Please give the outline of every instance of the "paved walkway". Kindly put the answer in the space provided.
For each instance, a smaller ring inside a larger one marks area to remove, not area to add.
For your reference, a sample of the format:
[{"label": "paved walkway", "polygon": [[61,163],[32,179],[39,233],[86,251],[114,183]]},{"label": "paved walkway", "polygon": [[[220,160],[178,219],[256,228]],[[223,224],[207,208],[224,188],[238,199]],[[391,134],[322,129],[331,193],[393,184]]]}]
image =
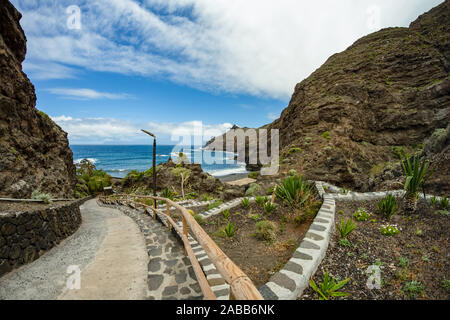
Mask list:
[{"label": "paved walkway", "polygon": [[147,299],[162,300],[192,300],[203,299],[202,293],[189,259],[185,256],[182,242],[160,222],[155,220],[141,209],[136,210],[125,206],[119,206],[120,210],[133,219],[139,226],[145,238],[147,251],[149,257],[147,278],[148,282]]},{"label": "paved walkway", "polygon": [[[25,299],[29,300],[42,299],[112,299],[116,300],[129,299],[145,299],[147,295],[147,265],[148,259],[144,238],[135,222],[118,210],[100,207],[95,200],[90,200],[80,207],[83,221],[78,231],[35,261],[16,270],[0,278],[0,299]],[[69,266],[77,266],[81,272],[81,288],[77,290],[68,290],[66,284],[69,278],[75,274],[67,273]]]}]

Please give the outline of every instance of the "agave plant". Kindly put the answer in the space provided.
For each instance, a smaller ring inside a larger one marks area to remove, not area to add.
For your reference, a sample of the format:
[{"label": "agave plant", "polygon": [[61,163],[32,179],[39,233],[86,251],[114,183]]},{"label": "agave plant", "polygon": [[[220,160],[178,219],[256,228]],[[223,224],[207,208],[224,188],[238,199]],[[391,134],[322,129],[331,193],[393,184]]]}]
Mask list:
[{"label": "agave plant", "polygon": [[396,200],[394,196],[390,194],[383,199],[378,202],[377,207],[378,211],[383,214],[383,215],[389,219],[390,219],[395,212],[396,210]]},{"label": "agave plant", "polygon": [[264,205],[264,198],[261,196],[257,196],[255,199],[256,204],[260,205],[260,206]]},{"label": "agave plant", "polygon": [[294,208],[298,209],[305,205],[312,195],[312,186],[307,183],[302,177],[293,176],[287,178],[282,181],[282,184],[277,186],[276,191],[276,196],[284,201],[288,205]]},{"label": "agave plant", "polygon": [[227,209],[223,211],[222,214],[223,218],[226,220],[229,218],[230,214],[230,210],[228,209]]},{"label": "agave plant", "polygon": [[227,225],[224,227],[223,231],[225,235],[229,238],[231,238],[234,234],[236,231],[236,226],[232,223],[229,221]]},{"label": "agave plant", "polygon": [[349,219],[346,221],[343,220],[345,219],[341,219],[341,223],[336,225],[337,230],[338,230],[341,237],[341,239],[345,239],[356,227],[356,223],[351,219]]},{"label": "agave plant", "polygon": [[273,204],[269,201],[268,201],[263,204],[264,210],[265,210],[267,214],[271,214],[274,210],[276,206],[277,205]]},{"label": "agave plant", "polygon": [[244,208],[248,208],[250,205],[250,200],[247,198],[243,198],[241,201],[241,203],[243,207]]},{"label": "agave plant", "polygon": [[420,160],[418,156],[414,156],[412,159],[405,158],[401,163],[404,173],[406,176],[405,188],[406,192],[405,197],[405,210],[408,212],[413,212],[416,210],[419,190],[422,187],[433,172],[428,161],[424,160]]},{"label": "agave plant", "polygon": [[338,282],[330,276],[327,271],[324,276],[323,281],[319,285],[319,286],[315,283],[313,279],[310,280],[310,285],[313,290],[319,295],[319,300],[329,300],[330,298],[342,296],[347,296],[350,294],[346,293],[337,291],[345,285],[350,279],[348,278],[340,282]]}]

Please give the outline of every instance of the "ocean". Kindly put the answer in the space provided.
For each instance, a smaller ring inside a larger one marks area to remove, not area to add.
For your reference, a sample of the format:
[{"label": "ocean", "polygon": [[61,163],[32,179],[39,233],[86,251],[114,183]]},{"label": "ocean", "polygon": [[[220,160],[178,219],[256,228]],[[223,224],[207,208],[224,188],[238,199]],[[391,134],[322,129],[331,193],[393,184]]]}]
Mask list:
[{"label": "ocean", "polygon": [[[88,159],[95,164],[96,167],[105,171],[113,177],[123,178],[132,170],[144,171],[148,169],[152,166],[153,152],[153,145],[71,145],[70,147],[73,152],[74,162],[77,163],[84,159]],[[218,152],[189,147],[182,150],[192,163],[200,163],[203,170],[216,177],[237,173],[247,173],[245,167],[245,163],[240,163],[234,159],[234,153]],[[156,154],[156,164],[165,163],[171,156],[174,161],[177,157],[178,151],[174,150],[175,146],[171,145],[157,145]]]}]

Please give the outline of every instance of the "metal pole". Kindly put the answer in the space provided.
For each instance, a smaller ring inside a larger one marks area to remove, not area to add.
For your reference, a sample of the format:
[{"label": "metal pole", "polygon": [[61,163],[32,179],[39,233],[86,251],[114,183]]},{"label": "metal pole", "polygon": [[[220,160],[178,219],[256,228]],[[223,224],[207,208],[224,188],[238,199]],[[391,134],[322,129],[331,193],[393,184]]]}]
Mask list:
[{"label": "metal pole", "polygon": [[153,194],[156,198],[156,137],[154,137],[153,150]]},{"label": "metal pole", "polygon": [[142,129],[141,131],[149,135],[154,138],[153,149],[153,194],[156,198],[156,136],[152,133],[146,130]]}]

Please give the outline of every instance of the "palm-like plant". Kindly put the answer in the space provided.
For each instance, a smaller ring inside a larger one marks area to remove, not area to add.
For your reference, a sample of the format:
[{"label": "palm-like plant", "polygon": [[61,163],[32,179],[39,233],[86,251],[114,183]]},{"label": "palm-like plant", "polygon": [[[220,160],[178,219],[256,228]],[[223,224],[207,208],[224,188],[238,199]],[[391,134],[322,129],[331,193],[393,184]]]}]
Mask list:
[{"label": "palm-like plant", "polygon": [[235,234],[236,230],[236,226],[232,223],[229,221],[228,223],[223,229],[224,234],[229,238],[230,238]]},{"label": "palm-like plant", "polygon": [[378,202],[377,207],[378,211],[383,214],[383,215],[389,219],[390,219],[395,212],[396,210],[396,200],[394,196],[390,194],[383,199]]},{"label": "palm-like plant", "polygon": [[350,294],[346,293],[337,291],[345,285],[350,279],[348,278],[340,282],[336,282],[336,280],[331,277],[328,272],[326,272],[323,279],[322,283],[319,283],[318,287],[312,278],[310,281],[310,285],[313,290],[319,295],[319,300],[329,300],[329,298],[337,297],[342,296],[347,296]]},{"label": "palm-like plant", "polygon": [[430,176],[433,172],[428,161],[424,160],[420,160],[417,155],[410,159],[406,158],[400,162],[401,163],[404,173],[406,176],[405,188],[406,192],[405,197],[405,210],[408,212],[413,212],[416,210],[419,191],[421,187],[423,188],[425,183]]},{"label": "palm-like plant", "polygon": [[308,200],[312,195],[312,186],[307,183],[302,177],[293,176],[287,178],[282,181],[282,184],[277,186],[276,191],[276,196],[284,201],[288,205],[294,208],[300,209]]}]

